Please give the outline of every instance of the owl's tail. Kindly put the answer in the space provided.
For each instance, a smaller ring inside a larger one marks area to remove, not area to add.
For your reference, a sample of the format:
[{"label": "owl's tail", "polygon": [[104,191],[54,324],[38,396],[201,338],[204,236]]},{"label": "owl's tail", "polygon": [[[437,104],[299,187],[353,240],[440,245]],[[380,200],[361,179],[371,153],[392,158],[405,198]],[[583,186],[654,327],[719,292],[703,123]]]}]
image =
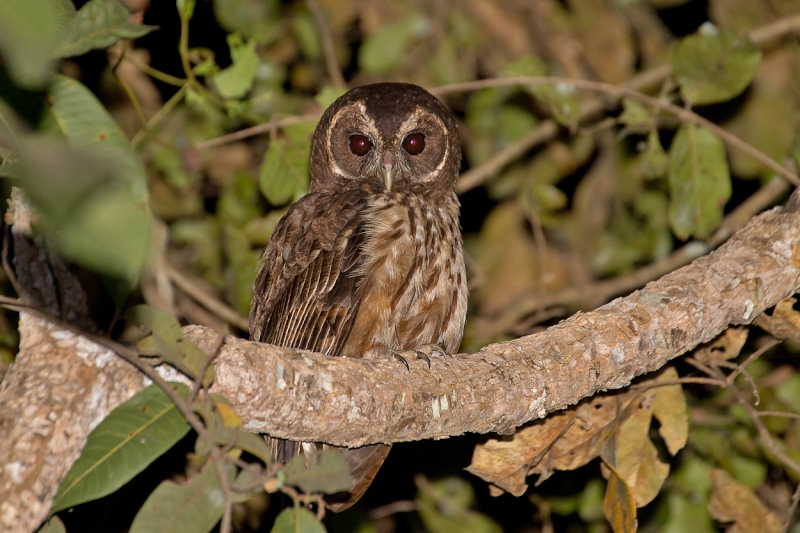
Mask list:
[{"label": "owl's tail", "polygon": [[339,449],[345,456],[353,483],[351,491],[325,496],[326,506],[334,512],[340,512],[352,506],[360,499],[372,482],[391,449],[391,445],[377,444],[351,449],[301,442],[291,441],[269,437],[265,437],[272,450],[273,456],[279,462],[286,464],[293,458],[306,450],[314,449],[318,447]]}]

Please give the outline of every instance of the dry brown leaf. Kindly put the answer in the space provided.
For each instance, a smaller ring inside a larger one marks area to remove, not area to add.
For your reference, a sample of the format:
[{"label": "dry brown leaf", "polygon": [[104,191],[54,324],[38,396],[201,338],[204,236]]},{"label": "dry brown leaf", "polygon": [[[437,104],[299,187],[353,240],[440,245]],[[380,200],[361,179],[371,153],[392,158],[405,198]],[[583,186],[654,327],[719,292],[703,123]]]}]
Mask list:
[{"label": "dry brown leaf", "polygon": [[703,345],[695,351],[695,357],[699,360],[705,362],[720,362],[730,360],[738,357],[748,335],[749,329],[745,327],[730,327],[712,341]]},{"label": "dry brown leaf", "polygon": [[[526,491],[528,486],[525,482],[530,467],[536,464],[551,445],[568,429],[575,419],[576,413],[574,409],[560,412],[520,429],[511,436],[493,438],[475,447],[471,463],[466,470],[495,485],[493,495],[498,495],[506,491],[516,496],[520,496]],[[497,493],[497,488],[503,489]]]},{"label": "dry brown leaf", "polygon": [[800,313],[792,307],[797,300],[793,296],[783,300],[777,304],[771,316],[764,314],[757,317],[753,323],[768,332],[775,337],[782,340],[789,339],[796,342],[800,342]]},{"label": "dry brown leaf", "polygon": [[621,83],[629,78],[633,70],[636,58],[633,38],[630,25],[626,17],[603,0],[569,0],[568,4],[573,15],[573,32],[580,42],[584,58],[594,72],[603,80],[610,83]]},{"label": "dry brown leaf", "polygon": [[637,529],[636,507],[632,493],[619,471],[607,462],[604,463],[608,481],[605,495],[603,503],[603,510],[605,515],[611,526],[614,533],[635,533]]},{"label": "dry brown leaf", "polygon": [[777,533],[781,531],[781,523],[775,514],[769,511],[750,488],[736,481],[725,471],[721,469],[715,469],[711,471],[712,493],[708,508],[709,512],[713,518],[725,523],[734,522],[727,530],[728,533]]},{"label": "dry brown leaf", "polygon": [[507,309],[510,304],[523,293],[534,291],[553,290],[567,281],[563,275],[567,268],[562,264],[562,258],[555,249],[548,248],[545,258],[545,273],[540,272],[540,257],[533,238],[527,227],[527,220],[517,201],[513,200],[502,203],[494,208],[485,221],[475,247],[473,257],[485,276],[483,284],[474,291],[474,299],[478,304],[483,315],[491,315]]},{"label": "dry brown leaf", "polygon": [[598,457],[619,426],[619,422],[630,413],[627,407],[634,395],[630,393],[616,395],[593,397],[587,402],[582,403],[577,406],[576,420],[561,438],[557,440],[542,458],[540,462],[530,469],[529,474],[537,473],[541,476],[537,481],[537,485],[551,475],[554,470],[573,470]]},{"label": "dry brown leaf", "polygon": [[[681,385],[675,384],[654,389],[655,395],[653,403],[653,415],[660,422],[659,433],[664,441],[670,454],[674,456],[677,452],[685,446],[688,438],[689,424],[686,399]],[[666,367],[654,381],[659,382],[670,381],[678,379],[678,374],[674,367]]]},{"label": "dry brown leaf", "polygon": [[651,389],[640,396],[638,400],[638,406],[620,427],[616,439],[615,465],[619,474],[625,481],[634,498],[637,507],[641,507],[653,500],[658,493],[669,472],[669,466],[659,460],[656,449],[649,437],[649,431],[651,423],[653,410],[653,400],[657,390]]}]

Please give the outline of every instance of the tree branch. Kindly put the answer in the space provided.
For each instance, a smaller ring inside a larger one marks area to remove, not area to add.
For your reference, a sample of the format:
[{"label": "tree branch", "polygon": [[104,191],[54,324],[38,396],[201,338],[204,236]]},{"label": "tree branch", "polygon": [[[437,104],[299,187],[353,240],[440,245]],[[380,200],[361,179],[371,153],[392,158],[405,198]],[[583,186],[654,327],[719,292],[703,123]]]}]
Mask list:
[{"label": "tree branch", "polygon": [[[411,372],[395,361],[335,358],[227,337],[216,359],[216,380],[211,390],[225,395],[250,429],[279,437],[349,446],[449,437],[467,432],[508,434],[519,426],[603,390],[622,388],[637,376],[657,369],[703,342],[709,341],[730,325],[745,324],[800,288],[800,193],[796,191],[785,208],[762,213],[717,250],[629,295],[591,312],[577,314],[542,333],[488,346],[477,353],[433,359],[431,370],[421,361],[411,361]],[[107,348],[35,317],[23,314],[21,351],[0,388],[0,454],[6,461],[0,473],[0,530],[31,531],[47,516],[56,488],[81,450],[90,431],[106,414],[145,385],[145,377]],[[219,335],[206,327],[188,326],[184,333],[207,351],[217,345]],[[171,380],[179,376],[170,367],[162,366],[159,373]]]}]

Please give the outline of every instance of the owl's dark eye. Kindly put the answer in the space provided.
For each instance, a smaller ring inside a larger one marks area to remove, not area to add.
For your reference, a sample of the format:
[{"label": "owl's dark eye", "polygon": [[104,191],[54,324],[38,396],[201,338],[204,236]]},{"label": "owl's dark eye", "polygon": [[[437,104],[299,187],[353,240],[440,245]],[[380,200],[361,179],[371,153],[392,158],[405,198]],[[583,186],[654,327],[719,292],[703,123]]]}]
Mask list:
[{"label": "owl's dark eye", "polygon": [[356,134],[349,137],[349,147],[351,152],[356,155],[360,157],[365,155],[373,148],[373,144],[369,137],[362,135]]},{"label": "owl's dark eye", "polygon": [[402,142],[402,145],[406,152],[412,155],[418,155],[425,149],[425,136],[423,133],[417,132],[405,136]]}]

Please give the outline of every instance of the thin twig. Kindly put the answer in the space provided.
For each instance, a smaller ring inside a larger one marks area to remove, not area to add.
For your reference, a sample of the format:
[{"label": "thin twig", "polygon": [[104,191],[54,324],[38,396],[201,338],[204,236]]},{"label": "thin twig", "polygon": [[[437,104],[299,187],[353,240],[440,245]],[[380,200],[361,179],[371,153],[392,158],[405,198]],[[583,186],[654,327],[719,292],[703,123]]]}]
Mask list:
[{"label": "thin twig", "polygon": [[220,486],[224,499],[223,515],[220,524],[220,533],[230,533],[232,530],[232,524],[231,520],[232,514],[232,502],[231,491],[224,467],[225,460],[219,447],[213,446],[210,457],[218,477]]},{"label": "thin twig", "polygon": [[300,123],[319,119],[320,113],[310,113],[310,114],[291,116],[278,120],[272,119],[268,122],[247,128],[228,134],[197,143],[194,147],[200,150],[237,141],[246,138],[286,127]]},{"label": "thin twig", "polygon": [[146,126],[139,130],[131,141],[131,149],[135,150],[144,139],[164,117],[166,117],[183,98],[188,86],[188,84],[181,87],[159,110],[147,123]]},{"label": "thin twig", "polygon": [[781,343],[781,340],[774,338],[766,344],[748,356],[744,362],[739,365],[735,365],[734,371],[729,374],[726,378],[726,384],[733,384],[736,377],[741,373],[745,372],[745,368],[771,348]]},{"label": "thin twig", "polygon": [[550,295],[544,295],[531,293],[521,297],[501,315],[493,321],[489,336],[512,330],[522,317],[550,307],[573,305],[577,302],[605,301],[610,297],[632,291],[661,276],[687,264],[717,247],[743,226],[755,215],[773,204],[778,198],[789,190],[790,186],[781,177],[774,177],[724,218],[720,226],[706,243],[695,241],[690,242],[667,256],[624,275],[596,282],[588,286],[571,287]]},{"label": "thin twig", "polygon": [[782,417],[794,419],[800,419],[800,414],[796,413],[789,412],[775,411],[758,411],[758,415],[761,417],[766,417],[771,416],[778,417]]},{"label": "thin twig", "polygon": [[220,334],[213,349],[209,350],[203,365],[200,369],[197,376],[193,382],[188,399],[189,403],[194,403],[202,386],[203,378],[207,369],[219,353],[220,348],[224,345],[225,339],[225,334]]},{"label": "thin twig", "polygon": [[640,383],[629,386],[628,389],[633,390],[642,390],[644,391],[656,388],[675,385],[696,384],[711,385],[721,387],[725,386],[725,382],[718,379],[706,377],[685,377],[677,379],[654,382]]},{"label": "thin twig", "polygon": [[[461,175],[456,186],[456,191],[461,194],[479,185],[497,173],[506,165],[535,146],[551,140],[559,133],[560,129],[555,120],[549,119],[544,121],[520,139],[495,154],[488,160],[480,165],[469,170]],[[758,46],[765,46],[789,34],[800,31],[800,15],[795,15],[766,25],[751,31],[748,35],[749,39]],[[627,88],[645,92],[661,85],[672,73],[671,64],[666,63],[635,76],[624,84]],[[583,105],[578,120],[588,120],[606,108],[607,102],[596,99]],[[439,94],[441,87],[429,89],[434,94]]]},{"label": "thin twig", "polygon": [[343,76],[336,57],[334,44],[330,29],[327,25],[323,11],[315,0],[306,0],[306,6],[312,14],[320,39],[328,75],[333,86],[341,89],[346,88],[346,83]]},{"label": "thin twig", "polygon": [[411,512],[416,511],[419,507],[418,502],[414,500],[399,500],[383,506],[372,509],[368,513],[368,517],[372,520],[378,520],[392,515],[398,513]]},{"label": "thin twig", "polygon": [[786,515],[782,529],[782,533],[787,533],[792,524],[795,513],[799,502],[800,504],[800,483],[798,483],[793,494],[790,507]]},{"label": "thin twig", "polygon": [[572,86],[579,89],[593,91],[617,97],[628,97],[671,113],[686,123],[694,123],[702,126],[712,131],[730,145],[749,155],[777,173],[796,186],[800,185],[800,178],[760,150],[747,143],[709,120],[686,108],[675,105],[632,89],[603,82],[572,78],[543,76],[539,77],[514,76],[510,77],[494,78],[453,84],[437,87],[436,94],[444,94],[452,92],[463,92],[489,88],[529,85],[561,85]]},{"label": "thin twig", "polygon": [[[725,388],[730,392],[741,406],[747,411],[748,415],[756,429],[762,442],[769,452],[773,454],[783,465],[797,475],[800,475],[800,465],[785,453],[775,441],[769,431],[760,419],[759,413],[754,406],[750,404],[736,385],[732,384],[726,384]],[[706,373],[710,376],[725,382],[726,375],[717,368],[711,367],[692,357],[685,359],[686,362]]]},{"label": "thin twig", "polygon": [[148,65],[129,55],[125,55],[123,58],[124,61],[129,62],[143,73],[166,84],[178,87],[182,87],[186,84],[188,80],[176,77],[156,69]]},{"label": "thin twig", "polygon": [[166,272],[170,280],[179,288],[218,317],[228,323],[244,331],[249,331],[249,324],[248,319],[226,304],[208,293],[201,288],[187,276],[175,268],[171,265],[166,265]]}]

